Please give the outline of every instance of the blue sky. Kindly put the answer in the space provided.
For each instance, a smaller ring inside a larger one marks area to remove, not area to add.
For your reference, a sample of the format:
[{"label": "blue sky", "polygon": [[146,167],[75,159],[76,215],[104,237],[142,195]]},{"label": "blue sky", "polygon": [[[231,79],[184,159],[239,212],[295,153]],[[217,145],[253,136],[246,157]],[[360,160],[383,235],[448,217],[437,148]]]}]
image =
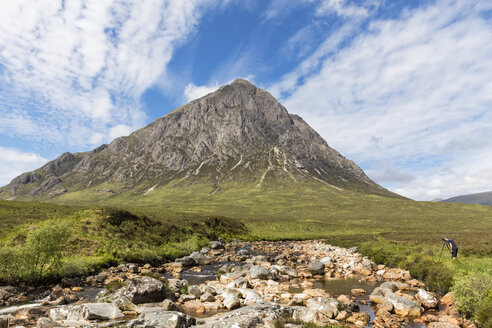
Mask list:
[{"label": "blue sky", "polygon": [[246,78],[275,95],[291,113],[299,114],[327,140],[328,144],[361,166],[372,179],[390,189],[414,199],[427,200],[492,189],[492,5],[490,1],[449,0],[445,1],[383,0],[200,0],[117,1],[113,0],[19,1],[0,3],[0,184],[5,184],[22,172],[34,169],[64,152],[87,151],[118,136],[126,135],[179,106],[239,77]]}]

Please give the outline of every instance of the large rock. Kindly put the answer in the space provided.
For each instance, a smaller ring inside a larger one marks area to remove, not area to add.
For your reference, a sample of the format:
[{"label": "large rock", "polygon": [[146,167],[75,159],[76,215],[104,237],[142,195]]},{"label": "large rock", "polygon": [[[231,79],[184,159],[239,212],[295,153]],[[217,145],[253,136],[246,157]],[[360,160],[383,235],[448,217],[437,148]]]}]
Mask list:
[{"label": "large rock", "polygon": [[308,265],[308,269],[312,274],[317,275],[322,275],[324,274],[325,264],[319,261],[314,261],[316,262],[312,262]]},{"label": "large rock", "polygon": [[293,307],[294,311],[292,317],[293,319],[297,321],[313,323],[317,325],[324,326],[327,324],[330,326],[333,325],[338,327],[339,322],[337,320],[331,319],[317,311],[316,310],[301,306]]},{"label": "large rock", "polygon": [[339,303],[336,299],[332,298],[320,297],[310,298],[306,303],[306,307],[314,310],[330,319],[335,318],[338,313],[338,303]]},{"label": "large rock", "polygon": [[259,279],[266,280],[270,278],[271,278],[272,274],[268,269],[262,266],[255,265],[251,267],[250,271],[250,275],[252,279]]},{"label": "large rock", "polygon": [[332,257],[328,256],[323,258],[319,261],[321,262],[326,265],[324,266],[326,267],[331,267],[333,266],[333,262],[331,261],[333,261]]},{"label": "large rock", "polygon": [[419,291],[415,296],[417,300],[421,303],[423,307],[428,308],[436,308],[438,305],[438,301],[436,296],[434,293],[426,291],[423,289],[419,289]]},{"label": "large rock", "polygon": [[363,262],[357,267],[356,271],[360,274],[364,276],[368,276],[372,274],[373,268],[372,263],[368,262]]},{"label": "large rock", "polygon": [[234,282],[234,286],[237,288],[249,288],[250,286],[249,280],[247,278],[243,277],[242,278],[236,279]]},{"label": "large rock", "polygon": [[262,297],[254,290],[252,289],[242,289],[241,292],[242,296],[244,299],[244,304],[246,305],[250,305],[258,303],[263,301]]},{"label": "large rock", "polygon": [[205,265],[209,263],[210,263],[210,259],[202,253],[200,252],[193,252],[189,257],[193,259],[197,264],[201,265]]},{"label": "large rock", "polygon": [[415,302],[403,297],[397,295],[392,293],[385,294],[385,296],[388,301],[393,304],[394,312],[402,316],[417,317],[421,315],[421,307]]},{"label": "large rock", "polygon": [[[61,324],[55,321],[50,318],[44,317],[40,318],[39,318],[36,325],[36,328],[61,328],[62,326]],[[0,326],[0,327],[4,328],[1,325]]]},{"label": "large rock", "polygon": [[224,297],[223,303],[225,307],[229,310],[237,308],[240,306],[240,299],[233,293],[229,292],[222,296]]},{"label": "large rock", "polygon": [[198,285],[192,285],[188,287],[188,294],[193,295],[197,298],[201,298],[200,297],[202,294],[202,292]]},{"label": "large rock", "polygon": [[398,291],[398,286],[393,282],[383,282],[379,287],[379,289],[384,290],[390,290],[388,291],[395,292],[397,289]]},{"label": "large rock", "polygon": [[94,320],[111,320],[123,317],[124,315],[116,305],[111,303],[86,303],[81,305],[65,306],[51,309],[49,315],[52,320],[57,321],[62,321],[67,320],[71,321]]},{"label": "large rock", "polygon": [[3,300],[7,300],[9,297],[13,296],[16,292],[16,288],[11,286],[2,286],[4,287],[0,287],[0,301]]},{"label": "large rock", "polygon": [[220,282],[224,283],[225,284],[236,281],[238,279],[242,278],[245,274],[245,273],[238,271],[234,272],[231,272],[220,275],[220,279],[219,277]]},{"label": "large rock", "polygon": [[369,298],[371,302],[378,304],[382,304],[388,301],[386,299],[385,297],[381,292],[380,290],[376,288],[370,295]]},{"label": "large rock", "polygon": [[279,319],[287,319],[292,318],[295,308],[281,305],[269,302],[264,302],[244,307],[216,316],[204,319],[199,319],[196,328],[236,328],[269,327],[273,327],[275,322]]},{"label": "large rock", "polygon": [[137,304],[155,302],[160,302],[167,298],[171,297],[171,293],[164,284],[164,283],[156,279],[145,276],[144,277],[133,279],[130,284],[121,288],[112,294],[107,295],[102,299],[109,299],[119,307],[124,310],[133,310],[127,307],[132,304]]},{"label": "large rock", "polygon": [[183,265],[184,266],[194,266],[198,264],[196,260],[190,256],[184,256],[186,257],[179,258],[174,261],[177,263],[179,263]]},{"label": "large rock", "polygon": [[184,312],[188,314],[192,314],[193,315],[197,314],[201,314],[205,313],[205,308],[203,303],[199,300],[192,300],[186,302],[182,305],[183,311]]},{"label": "large rock", "polygon": [[185,328],[190,327],[196,323],[196,319],[183,313],[174,311],[169,311],[163,310],[161,311],[145,312],[140,315],[138,319],[132,320],[125,324],[124,327],[133,328]]},{"label": "large rock", "polygon": [[251,258],[251,263],[256,265],[257,264],[264,263],[268,263],[269,261],[268,257],[264,255],[256,255]]},{"label": "large rock", "polygon": [[239,250],[236,254],[236,255],[239,259],[243,261],[250,257],[250,255],[249,251],[245,249],[243,249]]},{"label": "large rock", "polygon": [[201,295],[200,300],[203,302],[215,302],[216,299],[215,298],[211,293],[205,293]]},{"label": "large rock", "polygon": [[459,326],[455,324],[442,322],[433,322],[428,325],[428,328],[459,328]]},{"label": "large rock", "polygon": [[225,248],[223,243],[220,241],[213,241],[209,242],[209,245],[210,249],[216,250],[220,249],[224,249]]},{"label": "large rock", "polygon": [[9,321],[7,316],[0,316],[0,328],[8,328],[9,324]]},{"label": "large rock", "polygon": [[272,269],[276,270],[279,274],[288,276],[291,278],[297,278],[298,276],[297,270],[291,267],[287,266],[274,265],[273,267],[272,265]]}]

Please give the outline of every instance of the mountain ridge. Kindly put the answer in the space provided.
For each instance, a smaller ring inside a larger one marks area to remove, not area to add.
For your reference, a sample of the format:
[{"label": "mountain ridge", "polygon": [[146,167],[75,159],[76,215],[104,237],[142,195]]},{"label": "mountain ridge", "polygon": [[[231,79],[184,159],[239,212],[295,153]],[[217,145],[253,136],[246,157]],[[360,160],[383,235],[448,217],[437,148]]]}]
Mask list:
[{"label": "mountain ridge", "polygon": [[492,191],[487,191],[489,192],[482,192],[476,193],[457,196],[442,200],[442,202],[452,202],[468,204],[472,204],[483,205],[492,206]]},{"label": "mountain ridge", "polygon": [[230,84],[222,86],[216,91],[177,108],[127,136],[117,138],[110,143],[102,145],[88,152],[76,153],[65,153],[36,170],[22,174],[0,190],[0,199],[55,199],[66,194],[89,189],[107,197],[114,197],[124,193],[130,193],[135,196],[145,195],[161,187],[180,188],[200,184],[212,187],[211,195],[218,193],[225,184],[246,184],[260,188],[269,184],[321,184],[337,190],[346,190],[392,197],[399,197],[376,184],[355,164],[330,147],[323,138],[300,117],[289,113],[271,94],[242,79],[237,79]]}]

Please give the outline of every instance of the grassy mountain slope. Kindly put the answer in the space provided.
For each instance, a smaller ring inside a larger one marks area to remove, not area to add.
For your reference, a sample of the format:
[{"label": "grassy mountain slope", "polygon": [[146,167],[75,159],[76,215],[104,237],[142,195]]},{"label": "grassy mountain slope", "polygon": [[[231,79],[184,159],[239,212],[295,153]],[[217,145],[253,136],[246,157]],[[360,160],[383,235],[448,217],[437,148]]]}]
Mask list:
[{"label": "grassy mountain slope", "polygon": [[492,191],[490,192],[475,193],[473,194],[463,195],[454,197],[444,200],[441,201],[443,202],[452,202],[468,204],[476,204],[492,206]]}]

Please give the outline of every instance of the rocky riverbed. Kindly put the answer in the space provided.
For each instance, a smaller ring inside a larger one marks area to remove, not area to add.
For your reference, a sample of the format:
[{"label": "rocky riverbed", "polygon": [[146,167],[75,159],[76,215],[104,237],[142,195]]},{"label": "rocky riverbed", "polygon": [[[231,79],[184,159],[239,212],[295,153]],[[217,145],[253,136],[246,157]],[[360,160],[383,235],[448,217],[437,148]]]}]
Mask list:
[{"label": "rocky riverbed", "polygon": [[214,240],[208,247],[172,262],[157,267],[127,263],[92,276],[80,278],[65,278],[60,285],[44,289],[0,287],[0,328],[9,327],[130,327],[134,328],[169,327],[201,327],[205,328],[238,327],[301,327],[302,323],[312,322],[321,326],[339,324],[351,327],[387,327],[474,328],[473,323],[458,316],[451,295],[439,296],[427,290],[422,282],[412,278],[407,271],[375,264],[358,253],[356,248],[348,249],[335,247],[319,241],[269,242],[234,242],[226,244]]}]

